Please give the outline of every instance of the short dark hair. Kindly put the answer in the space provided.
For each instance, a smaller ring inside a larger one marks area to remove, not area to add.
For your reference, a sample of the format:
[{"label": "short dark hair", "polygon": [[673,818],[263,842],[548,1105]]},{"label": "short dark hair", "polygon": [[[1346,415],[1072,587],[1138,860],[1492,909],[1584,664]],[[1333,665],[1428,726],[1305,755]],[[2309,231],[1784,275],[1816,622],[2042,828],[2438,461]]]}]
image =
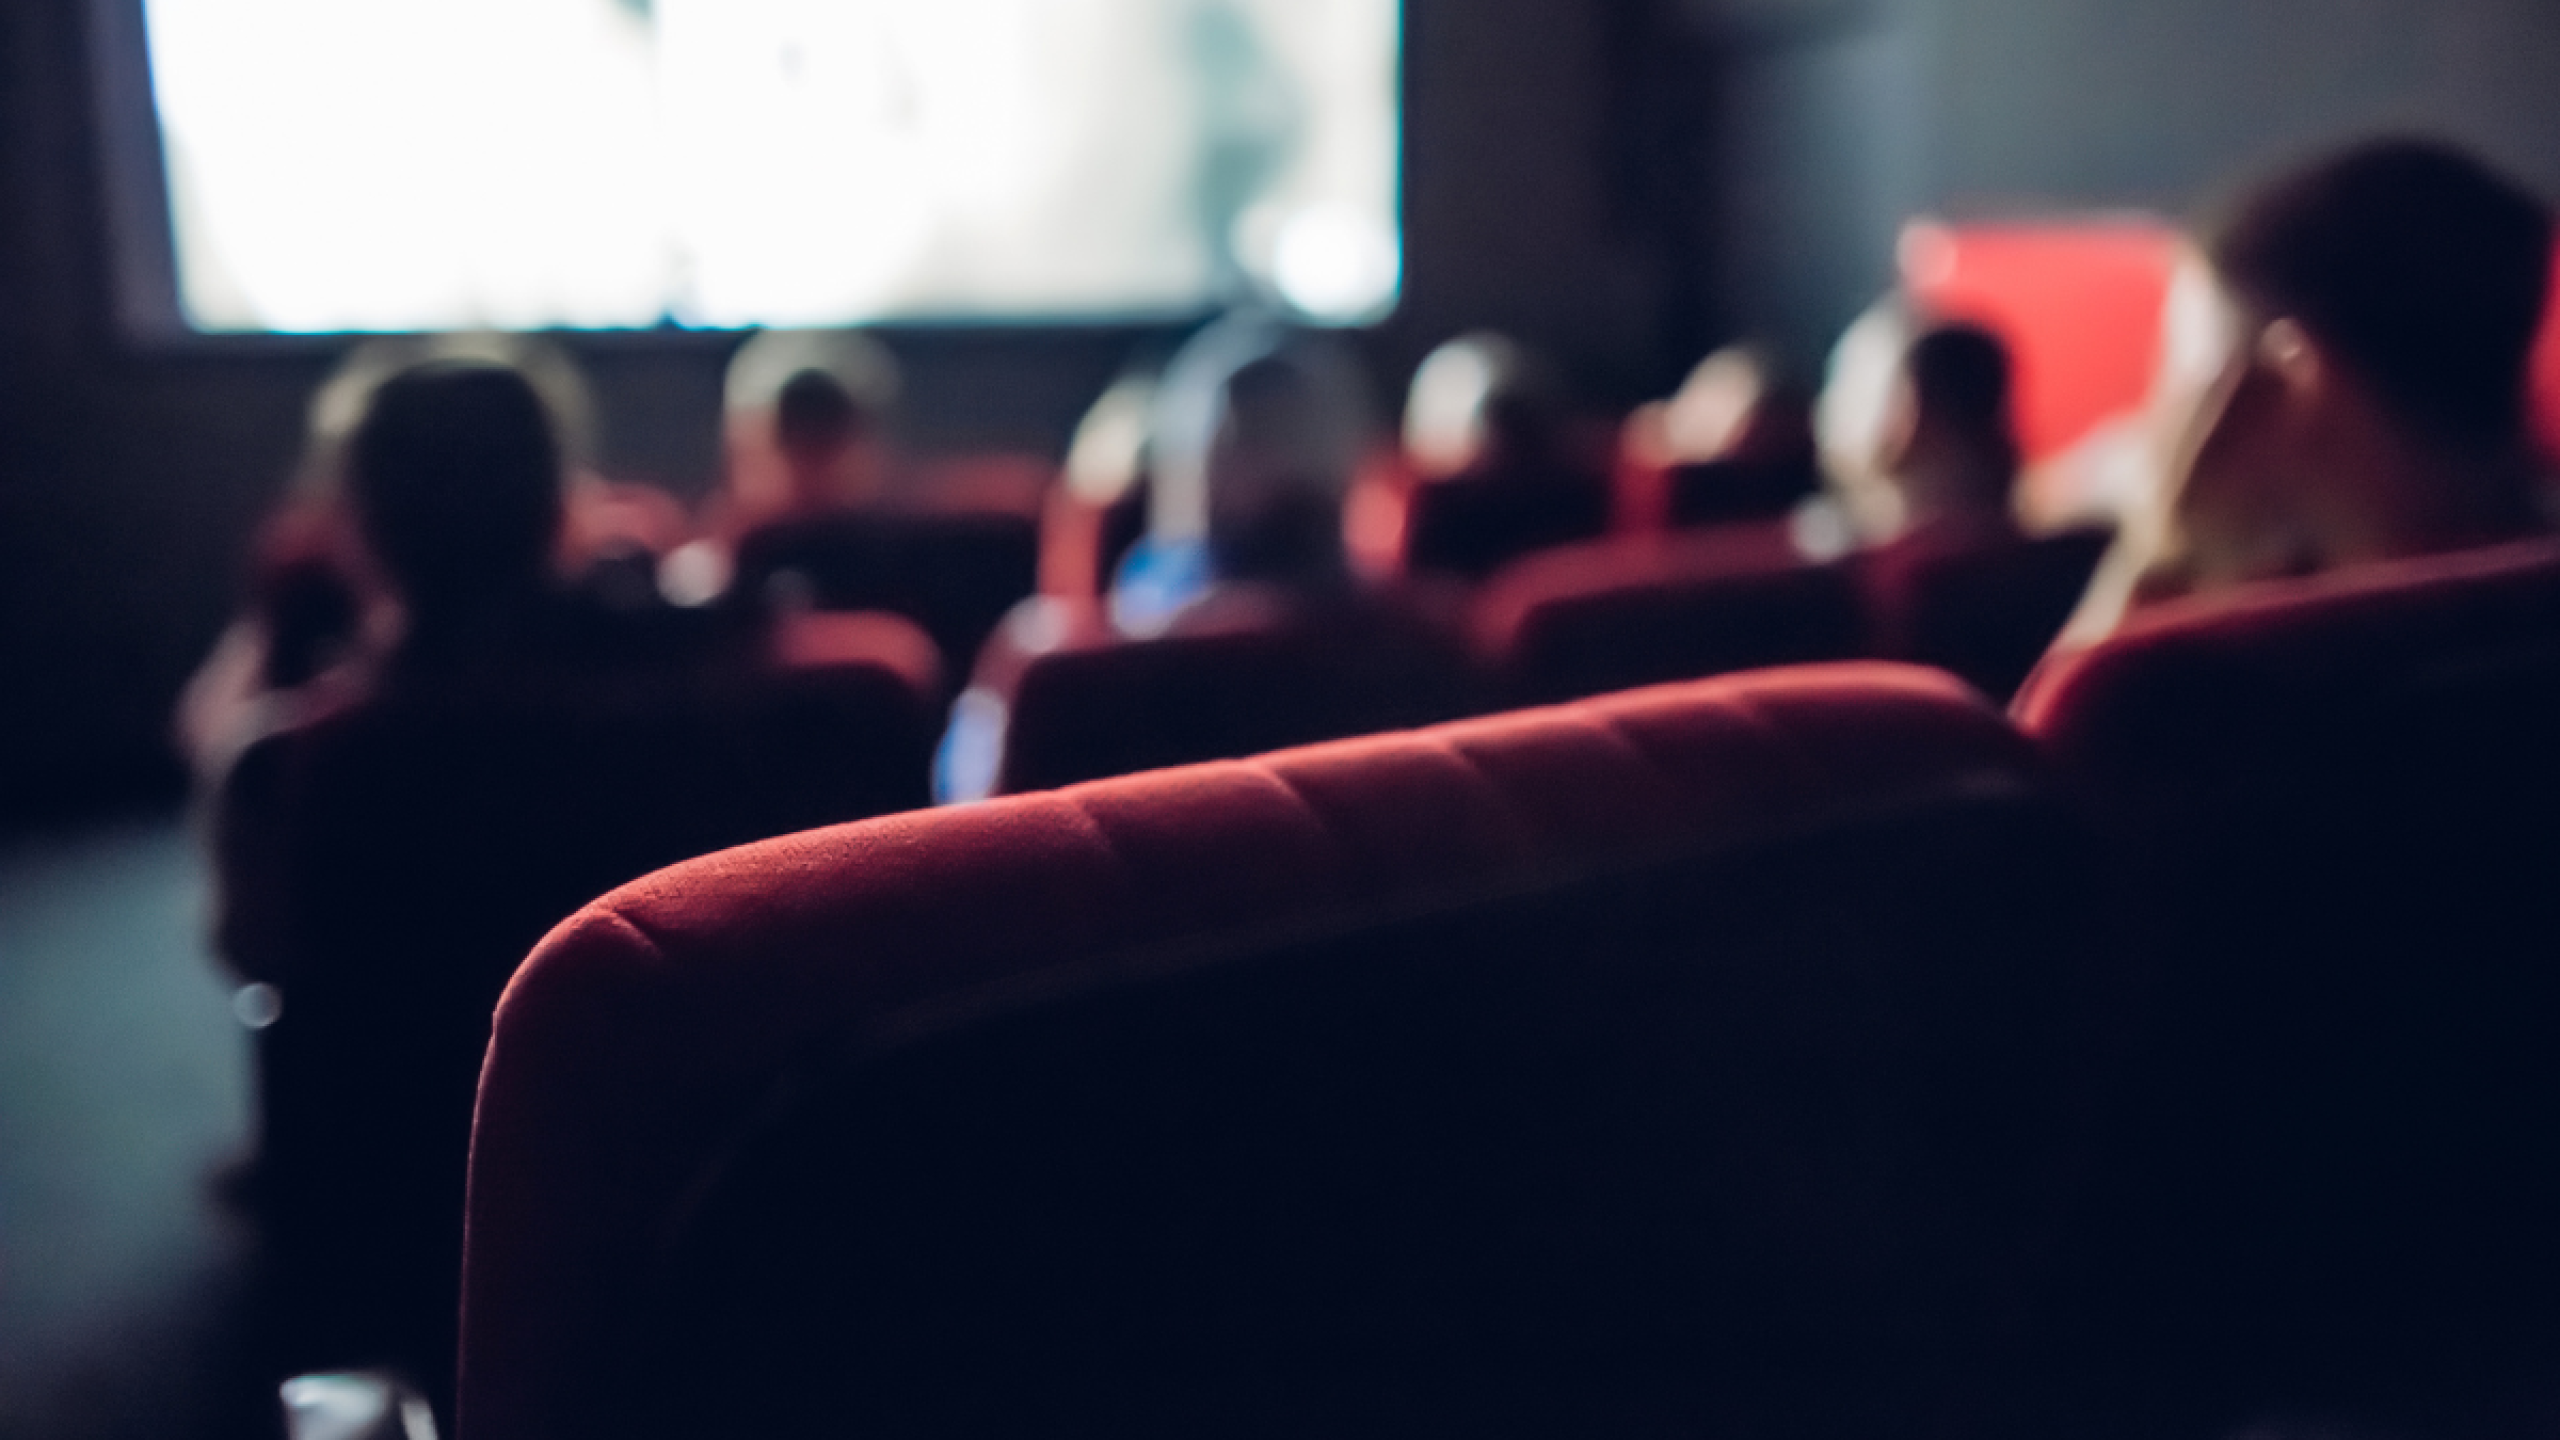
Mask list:
[{"label": "short dark hair", "polygon": [[480,361],[438,361],[396,374],[377,389],[352,439],[348,483],[365,543],[414,607],[469,603],[477,593],[519,589],[544,574],[563,518],[561,454],[551,417],[531,383],[512,367]]},{"label": "short dark hair", "polygon": [[1922,414],[1941,418],[1972,434],[2008,437],[2012,427],[2011,412],[2012,366],[2008,347],[1994,332],[1970,322],[1944,322],[1932,326],[1911,343],[1903,361],[1915,404]]},{"label": "short dark hair", "polygon": [[2406,422],[2449,441],[2504,443],[2523,430],[2528,362],[2547,300],[2554,262],[2551,211],[2541,200],[2457,148],[2430,140],[2387,137],[2359,144],[2268,180],[2242,196],[2206,234],[2206,250],[2218,273],[2241,299],[2271,314],[2291,316],[2370,385]]},{"label": "short dark hair", "polygon": [[793,454],[821,454],[862,439],[874,429],[874,419],[840,378],[821,368],[811,367],[794,372],[778,391],[775,402],[776,433],[782,447]]}]

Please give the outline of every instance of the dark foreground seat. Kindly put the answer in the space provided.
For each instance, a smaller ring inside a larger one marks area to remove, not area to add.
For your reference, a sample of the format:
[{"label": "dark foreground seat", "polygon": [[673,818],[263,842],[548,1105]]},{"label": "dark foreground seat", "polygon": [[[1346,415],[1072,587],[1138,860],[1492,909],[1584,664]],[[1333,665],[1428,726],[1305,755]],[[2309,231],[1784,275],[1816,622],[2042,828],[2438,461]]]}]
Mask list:
[{"label": "dark foreground seat", "polygon": [[395,687],[350,701],[254,743],[231,771],[216,805],[222,951],[234,969],[281,992],[281,1014],[259,1033],[259,1190],[295,1364],[403,1363],[433,1387],[449,1361],[470,1102],[496,999],[524,952],[559,920],[613,886],[685,858],[763,837],[924,804],[930,728],[928,641],[891,617],[831,617],[788,627],[782,663],[752,669],[588,675],[546,683],[519,676],[502,686]]},{"label": "dark foreground seat", "polygon": [[[2143,1433],[2214,1433],[2269,1411],[2372,1413],[2422,1391],[2487,1390],[2497,1372],[2541,1371],[2560,1326],[2560,943],[2550,902],[2560,865],[2560,542],[2538,541],[2277,585],[2222,607],[2162,609],[2091,652],[2056,659],[2019,700],[2021,719],[2105,829],[2124,883],[2119,922],[2146,961],[2147,1023],[2049,1333],[2075,1360],[2089,1403]],[[2143,1408],[2171,1399],[2201,1410],[2165,1417]]]},{"label": "dark foreground seat", "polygon": [[1739,677],[832,829],[695,861],[609,896],[545,941],[502,1002],[475,1129],[462,1362],[464,1434],[474,1440],[605,1435],[2003,1434],[2022,1278],[2078,1053],[2075,927],[2086,882],[2070,832],[2038,795],[2017,734],[1945,676],[1894,666],[1845,666]]},{"label": "dark foreground seat", "polygon": [[1556,549],[1518,561],[1491,579],[1474,603],[1474,643],[1503,697],[1512,703],[1542,703],[1756,667],[1851,658],[1866,653],[1865,620],[1853,574],[1845,564],[1810,564],[1799,555],[1783,523],[1623,537]]}]

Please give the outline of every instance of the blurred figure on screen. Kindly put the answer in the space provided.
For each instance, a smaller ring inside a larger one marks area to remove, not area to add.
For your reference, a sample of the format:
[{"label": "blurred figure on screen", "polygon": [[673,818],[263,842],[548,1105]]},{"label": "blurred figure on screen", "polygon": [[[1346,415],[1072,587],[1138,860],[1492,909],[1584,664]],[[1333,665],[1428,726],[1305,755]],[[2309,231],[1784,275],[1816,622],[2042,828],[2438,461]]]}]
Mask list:
[{"label": "blurred figure on screen", "polygon": [[1366,412],[1356,371],[1330,342],[1259,320],[1233,319],[1211,326],[1174,358],[1157,396],[1151,444],[1152,482],[1147,532],[1122,563],[1112,594],[1113,621],[1133,636],[1163,633],[1188,612],[1234,591],[1306,596],[1340,592],[1348,584],[1341,511],[1366,438]]},{"label": "blurred figure on screen", "polygon": [[2165,599],[2212,595],[2255,581],[2492,544],[2545,529],[2542,477],[2526,426],[2526,371],[2550,284],[2553,223],[2549,206],[2463,152],[2431,141],[2386,138],[2359,144],[2259,184],[2205,230],[2171,300],[2166,348],[2187,373],[2163,376],[2163,390],[2176,398],[2169,471],[2147,511],[2133,516],[2067,637],[2082,643],[2108,634],[2129,609]]}]

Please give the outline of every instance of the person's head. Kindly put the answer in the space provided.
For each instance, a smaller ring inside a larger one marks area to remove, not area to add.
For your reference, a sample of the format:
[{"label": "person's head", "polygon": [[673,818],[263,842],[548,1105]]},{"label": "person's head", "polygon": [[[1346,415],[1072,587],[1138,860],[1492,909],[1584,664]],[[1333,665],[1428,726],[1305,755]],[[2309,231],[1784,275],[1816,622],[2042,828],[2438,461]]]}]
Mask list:
[{"label": "person's head", "polygon": [[1988,329],[1966,321],[1933,323],[1911,339],[1900,360],[1887,406],[1879,468],[1899,492],[1908,524],[1943,518],[2008,519],[2020,458],[2012,411],[2012,364],[2006,344]]},{"label": "person's head", "polygon": [[1813,469],[1814,440],[1810,402],[1801,386],[1787,378],[1764,348],[1748,342],[1726,345],[1694,365],[1672,397],[1638,406],[1629,416],[1620,436],[1623,451],[1642,465],[1665,467],[1728,461]]},{"label": "person's head", "polygon": [[575,480],[589,463],[595,446],[596,406],[584,376],[566,350],[540,337],[498,332],[453,332],[371,338],[348,349],[314,393],[306,418],[305,446],[296,478],[297,497],[302,501],[333,504],[344,491],[354,433],[367,414],[378,390],[388,380],[410,369],[438,362],[477,363],[515,369],[530,383],[546,410],[564,468]]},{"label": "person's head", "polygon": [[729,366],[724,393],[731,484],[745,508],[758,513],[862,503],[876,498],[886,481],[887,432],[900,385],[896,361],[878,342],[855,331],[776,331],[762,332],[742,346]]},{"label": "person's head", "polygon": [[1157,400],[1149,538],[1155,545],[1205,542],[1214,571],[1223,579],[1318,583],[1344,572],[1340,508],[1359,461],[1366,428],[1360,383],[1349,362],[1333,345],[1314,336],[1254,320],[1229,320],[1204,330],[1172,361]]},{"label": "person's head", "polygon": [[1404,420],[1404,449],[1417,470],[1426,476],[1446,476],[1500,464],[1539,464],[1551,459],[1557,443],[1563,408],[1558,382],[1539,358],[1506,336],[1479,330],[1445,342],[1424,359],[1409,388]]},{"label": "person's head", "polygon": [[562,453],[554,421],[533,384],[517,368],[476,360],[436,360],[401,371],[376,386],[349,440],[345,478],[360,536],[408,611],[413,630],[509,609],[548,587],[564,513]]},{"label": "person's head", "polygon": [[2552,213],[2544,203],[2461,151],[2429,140],[2387,139],[2365,142],[2277,176],[2246,192],[2200,236],[2201,302],[2173,308],[2170,346],[2210,377],[2195,385],[2171,484],[2189,541],[2236,551],[2284,543],[2331,562],[2478,543],[2530,523],[2533,502],[2524,406],[2530,350],[2545,308],[2553,257]]}]

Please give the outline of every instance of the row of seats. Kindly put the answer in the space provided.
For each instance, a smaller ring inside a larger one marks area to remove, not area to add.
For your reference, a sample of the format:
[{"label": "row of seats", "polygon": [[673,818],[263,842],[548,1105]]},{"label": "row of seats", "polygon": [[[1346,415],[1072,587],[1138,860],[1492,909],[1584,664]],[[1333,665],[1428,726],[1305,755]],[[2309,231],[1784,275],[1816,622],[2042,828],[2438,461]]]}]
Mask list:
[{"label": "row of seats", "polygon": [[1113,628],[1100,602],[1049,596],[1020,606],[982,652],[966,706],[997,706],[1009,717],[1001,754],[980,767],[988,782],[960,794],[1010,793],[1420,723],[1491,709],[1556,701],[1760,666],[1876,656],[1936,664],[2003,700],[2025,679],[2077,603],[2107,541],[2103,531],[1949,544],[1927,536],[1826,562],[1808,561],[1783,523],[1616,537],[1557,547],[1505,566],[1472,594],[1410,588],[1367,599],[1227,613],[1164,637],[1133,641]]},{"label": "row of seats", "polygon": [[[668,616],[705,627],[694,646],[715,662],[615,668],[487,694],[445,682],[374,690],[266,734],[226,771],[218,802],[224,957],[234,970],[281,992],[281,1016],[258,1034],[265,1208],[296,1313],[315,1337],[308,1363],[439,1352],[433,1328],[448,1311],[472,1081],[499,987],[536,938],[588,899],[659,867],[729,845],[922,806],[943,696],[930,639],[891,615],[787,608],[777,624],[742,630],[720,614]],[[994,702],[1010,712],[992,789],[1010,794],[1744,667],[1872,653],[1860,586],[1883,583],[1882,551],[1856,564],[1805,564],[1780,530],[1729,528],[1677,539],[1603,540],[1506,569],[1474,602],[1473,631],[1379,598],[1265,608],[1232,605],[1176,634],[1139,642],[1113,629],[1098,601],[1032,601],[987,644],[969,706]],[[1956,633],[1996,641],[2005,616],[2017,643],[1981,681],[2013,684],[2059,623],[2095,552],[2086,548],[2041,600]],[[868,558],[898,521],[848,515],[797,540],[848,543]],[[999,532],[955,523],[944,530],[955,552]],[[927,572],[885,564],[859,571],[895,583]],[[1902,652],[1962,665],[1963,653],[1919,646]],[[386,936],[381,916],[414,917]]]},{"label": "row of seats", "polygon": [[[471,1081],[499,985],[542,931],[597,894],[663,865],[724,846],[920,806],[956,670],[948,656],[980,656],[968,706],[996,703],[1009,714],[991,788],[1014,793],[1756,665],[1885,653],[1944,662],[2003,694],[2059,624],[2080,579],[2009,598],[2021,641],[2000,665],[1918,643],[1928,587],[1888,587],[1883,551],[1849,562],[1807,564],[1780,525],[1585,540],[1508,564],[1475,589],[1418,584],[1259,609],[1231,604],[1153,640],[1128,639],[1093,595],[1042,597],[1004,615],[1060,546],[1022,511],[959,487],[950,508],[887,505],[777,520],[741,537],[727,605],[585,605],[560,650],[580,663],[546,683],[427,674],[329,699],[217,766],[223,957],[234,971],[281,994],[281,1016],[259,1032],[262,1209],[315,1365],[384,1352],[430,1358],[449,1295]],[[356,609],[332,568],[342,540],[319,513],[289,512],[265,557],[272,680],[328,697]],[[428,916],[387,949],[373,916]]]},{"label": "row of seats", "polygon": [[2560,545],[2543,540],[2270,587],[2222,609],[2168,606],[2039,673],[2009,718],[1942,673],[1875,663],[1767,671],[817,831],[693,861],[605,897],[546,939],[506,990],[478,1090],[462,1318],[461,1421],[470,1440],[613,1433],[1303,1433],[2204,1434],[2272,1413],[2342,1413],[2528,1371],[2560,1330],[2560,1046],[2544,894],[2560,848]]}]

